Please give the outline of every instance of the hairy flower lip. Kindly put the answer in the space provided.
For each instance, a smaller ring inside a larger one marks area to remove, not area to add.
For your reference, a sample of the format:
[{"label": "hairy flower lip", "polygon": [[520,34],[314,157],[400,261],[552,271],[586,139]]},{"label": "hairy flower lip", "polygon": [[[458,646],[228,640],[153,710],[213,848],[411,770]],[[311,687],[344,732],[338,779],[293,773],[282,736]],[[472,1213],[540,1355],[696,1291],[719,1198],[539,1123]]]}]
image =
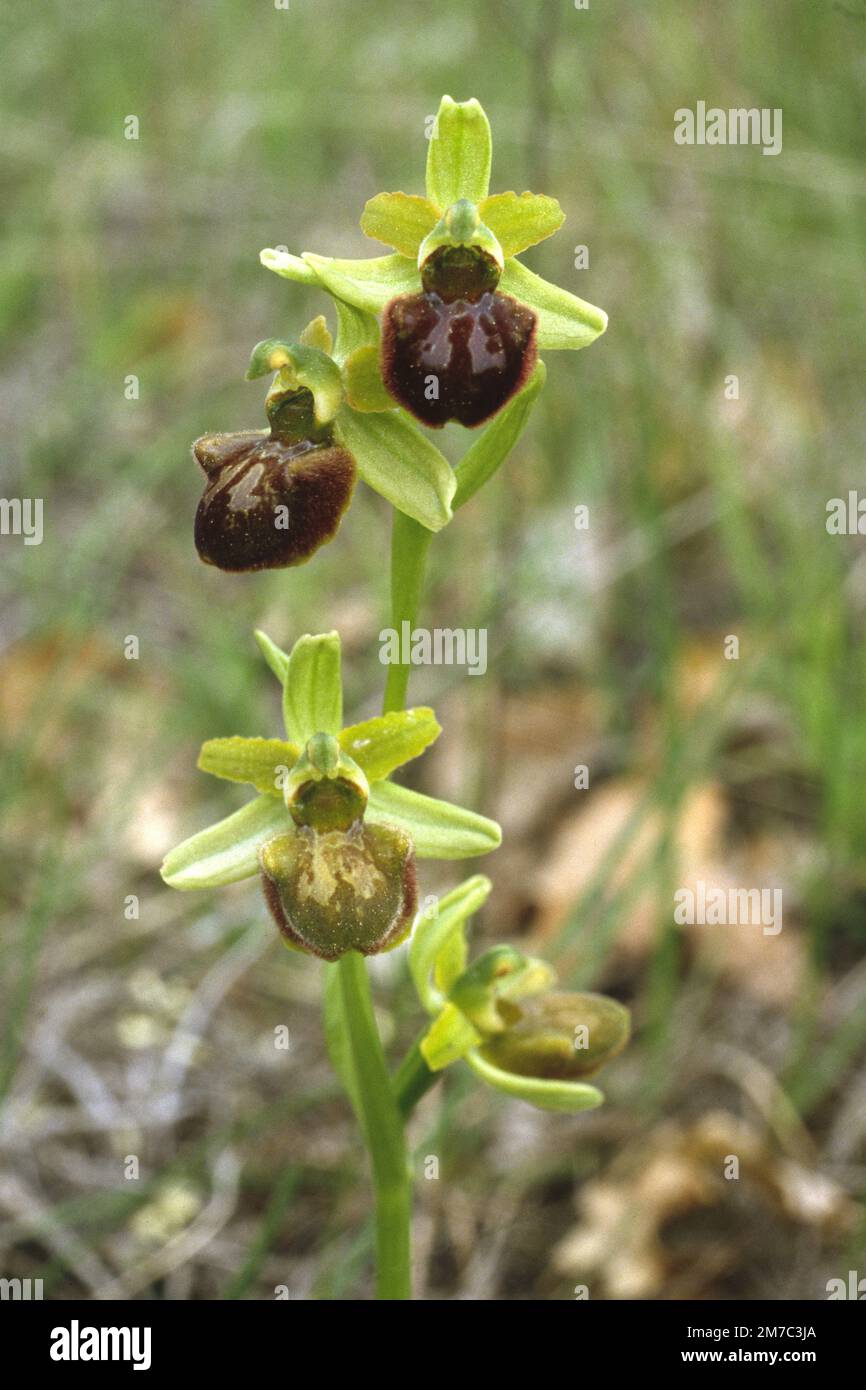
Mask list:
[{"label": "hairy flower lip", "polygon": [[[380,367],[387,388],[396,401],[429,428],[441,428],[452,419],[469,428],[476,428],[498,413],[526,383],[537,362],[537,316],[527,306],[497,290],[486,290],[474,301],[459,299],[448,303],[433,291],[395,297],[384,309]],[[435,382],[434,398],[429,394]]]},{"label": "hairy flower lip", "polygon": [[331,962],[351,950],[372,956],[397,946],[410,932],[417,907],[417,869],[411,836],[394,825],[367,826],[358,818],[347,831],[320,831],[304,826],[263,844],[259,855],[265,901],[286,943]]},{"label": "hairy flower lip", "polygon": [[263,430],[200,437],[193,445],[193,454],[207,476],[207,484],[195,514],[194,535],[197,552],[204,562],[229,573],[254,572],[272,568],[287,568],[304,562],[335,535],[352,496],[358,471],[351,453],[340,446],[307,439],[289,442]]}]

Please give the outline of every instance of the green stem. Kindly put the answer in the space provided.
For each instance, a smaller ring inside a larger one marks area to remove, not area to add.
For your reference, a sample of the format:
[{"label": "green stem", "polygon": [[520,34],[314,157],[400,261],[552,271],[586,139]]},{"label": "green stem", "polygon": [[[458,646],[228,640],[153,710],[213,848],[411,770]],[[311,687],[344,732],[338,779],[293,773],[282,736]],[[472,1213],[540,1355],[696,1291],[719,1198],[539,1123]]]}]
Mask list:
[{"label": "green stem", "polygon": [[[391,623],[400,638],[402,622],[409,622],[410,632],[417,619],[423,587],[428,553],[433,533],[395,508],[393,514],[391,548]],[[408,684],[411,667],[407,664],[389,665],[382,712],[387,713],[405,708]]]},{"label": "green stem", "polygon": [[433,1072],[429,1069],[421,1053],[418,1040],[406,1055],[394,1076],[393,1083],[393,1090],[400,1113],[404,1121],[408,1119],[417,1104],[439,1079],[442,1073]]},{"label": "green stem", "polygon": [[356,1085],[356,1099],[372,1166],[376,1206],[377,1298],[385,1300],[411,1299],[410,1238],[411,1202],[411,1178],[402,1120],[392,1089],[391,1082],[374,1017],[365,959],[356,952],[346,952],[337,964]]}]

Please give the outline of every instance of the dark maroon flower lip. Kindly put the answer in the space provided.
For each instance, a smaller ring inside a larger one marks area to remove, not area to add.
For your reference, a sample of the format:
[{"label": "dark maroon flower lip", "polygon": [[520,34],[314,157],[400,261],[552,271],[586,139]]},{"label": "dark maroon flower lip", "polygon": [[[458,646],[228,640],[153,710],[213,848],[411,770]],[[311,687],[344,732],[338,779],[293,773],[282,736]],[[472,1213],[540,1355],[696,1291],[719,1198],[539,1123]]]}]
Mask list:
[{"label": "dark maroon flower lip", "polygon": [[452,420],[473,429],[498,413],[526,382],[537,362],[537,316],[531,309],[497,290],[485,289],[473,299],[444,300],[439,293],[429,290],[396,298],[386,306],[383,317],[381,365],[386,387],[395,400],[424,424],[439,429]]},{"label": "dark maroon flower lip", "polygon": [[228,572],[253,572],[271,568],[285,568],[303,563],[334,536],[351,499],[356,479],[356,465],[350,453],[337,445],[305,439],[290,442],[267,432],[253,431],[204,437],[193,443],[193,454],[208,477],[207,486],[196,513],[194,532],[198,554],[204,562]]}]

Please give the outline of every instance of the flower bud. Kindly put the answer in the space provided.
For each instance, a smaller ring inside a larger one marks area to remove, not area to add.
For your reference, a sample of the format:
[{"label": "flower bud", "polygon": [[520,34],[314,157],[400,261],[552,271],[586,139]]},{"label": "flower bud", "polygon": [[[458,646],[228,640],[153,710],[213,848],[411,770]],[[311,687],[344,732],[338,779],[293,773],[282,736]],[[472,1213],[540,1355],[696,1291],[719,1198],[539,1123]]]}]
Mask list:
[{"label": "flower bud", "polygon": [[517,1003],[502,1003],[502,1013],[511,1020],[505,1030],[488,1040],[480,1050],[483,1058],[504,1071],[523,1076],[554,1080],[572,1080],[590,1076],[624,1048],[630,1035],[630,1016],[628,1010],[616,1001],[600,994],[551,993]]},{"label": "flower bud", "polygon": [[207,484],[195,516],[195,544],[201,560],[227,571],[241,572],[293,566],[304,562],[323,544],[333,538],[352,495],[357,471],[351,453],[334,444],[329,428],[315,425],[312,395],[306,388],[269,395],[266,407],[272,430],[205,436],[193,443],[193,454],[207,476]]},{"label": "flower bud", "polygon": [[555,977],[552,968],[545,961],[527,956],[509,945],[501,944],[486,951],[463,972],[450,990],[449,999],[484,1037],[504,1031],[513,1015],[509,1010],[514,1000],[528,996],[549,988]]},{"label": "flower bud", "polygon": [[414,849],[409,834],[393,825],[365,825],[357,819],[350,829],[320,831],[305,825],[267,841],[259,853],[265,899],[287,943],[332,962],[351,949],[370,956],[397,945],[409,933],[418,901]]}]

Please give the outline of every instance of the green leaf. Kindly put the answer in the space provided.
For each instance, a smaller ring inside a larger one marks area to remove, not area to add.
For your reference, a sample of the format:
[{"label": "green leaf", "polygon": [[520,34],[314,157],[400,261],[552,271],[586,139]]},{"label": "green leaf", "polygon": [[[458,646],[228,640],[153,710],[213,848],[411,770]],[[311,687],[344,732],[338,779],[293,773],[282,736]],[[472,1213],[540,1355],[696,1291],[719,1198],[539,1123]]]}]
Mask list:
[{"label": "green leaf", "polygon": [[462,1013],[453,1004],[446,1004],[419,1043],[421,1053],[430,1071],[436,1072],[462,1058],[482,1041],[481,1035],[476,1031]]},{"label": "green leaf", "polygon": [[464,928],[467,921],[484,903],[492,888],[491,881],[482,874],[466,880],[440,900],[435,915],[420,914],[415,926],[409,953],[409,966],[416,989],[425,1008],[430,1012],[436,1011],[443,1004],[443,996],[454,982],[445,974],[439,977],[436,982],[441,993],[431,986],[431,976],[443,953],[450,955],[452,941],[464,942],[464,950],[451,958],[451,969],[456,968],[455,979],[464,966],[459,957],[465,954]]},{"label": "green leaf", "polygon": [[263,795],[252,801],[235,813],[184,841],[168,854],[161,869],[163,880],[175,889],[189,890],[221,886],[259,874],[258,852],[261,845],[274,836],[292,828],[293,823],[282,801],[272,796]]},{"label": "green leaf", "polygon": [[422,858],[459,859],[488,853],[501,843],[501,829],[495,822],[473,812],[388,782],[375,782],[371,788],[366,817],[370,822],[391,823],[403,827],[412,837],[417,855]]},{"label": "green leaf", "polygon": [[538,333],[537,340],[539,349],[578,349],[589,345],[606,329],[608,321],[605,312],[536,275],[513,258],[507,261],[498,289],[532,308],[538,316]]},{"label": "green leaf", "polygon": [[414,261],[398,254],[365,260],[341,260],[304,253],[304,260],[315,272],[319,282],[338,300],[342,300],[361,309],[378,315],[396,295],[420,292],[420,276]]},{"label": "green leaf", "polygon": [[338,739],[340,746],[361,768],[371,783],[383,779],[398,767],[423,753],[438,737],[442,730],[431,708],[417,707],[411,709],[392,712],[343,729]]},{"label": "green leaf", "polygon": [[367,484],[382,495],[394,506],[432,531],[440,530],[451,518],[450,504],[456,485],[454,473],[444,456],[418,429],[396,410],[387,413],[363,414],[344,407],[336,422],[336,430],[349,452],[353,454],[359,473]]},{"label": "green leaf", "polygon": [[364,1123],[363,1109],[360,1103],[357,1077],[345,1013],[344,999],[339,970],[334,965],[326,965],[325,970],[325,982],[323,996],[323,1008],[324,1028],[327,1050],[335,1072],[349,1098],[358,1121],[363,1131]]},{"label": "green leaf", "polygon": [[360,220],[361,229],[369,237],[385,243],[407,257],[413,258],[417,256],[419,245],[439,220],[439,210],[426,198],[401,192],[379,194],[367,202]]},{"label": "green leaf", "polygon": [[494,195],[483,200],[478,209],[482,221],[497,237],[505,257],[513,257],[555,233],[566,219],[557,200],[551,197],[525,192],[519,196],[513,191]]},{"label": "green leaf", "polygon": [[345,361],[344,376],[346,399],[351,409],[365,413],[373,413],[396,409],[395,402],[386,389],[380,372],[378,347],[370,345],[356,349]]},{"label": "green leaf", "polygon": [[527,1102],[540,1109],[567,1113],[574,1113],[599,1106],[604,1100],[604,1095],[596,1088],[585,1083],[561,1081],[533,1078],[504,1071],[488,1062],[475,1051],[466,1054],[465,1060],[479,1078],[487,1084],[513,1097]]},{"label": "green leaf", "polygon": [[283,251],[272,248],[265,248],[260,253],[259,259],[262,265],[280,276],[296,282],[308,285],[318,285],[318,277],[313,267],[298,257]]},{"label": "green leaf", "polygon": [[528,383],[488,425],[455,466],[457,485],[453,503],[454,510],[463,505],[494,474],[516,444],[526,426],[529,416],[546,380],[545,364],[539,361]]},{"label": "green leaf", "polygon": [[337,314],[338,328],[334,352],[335,358],[343,365],[349,357],[359,350],[370,347],[378,348],[380,338],[379,325],[375,315],[337,298],[334,302]]},{"label": "green leaf", "polygon": [[484,110],[475,98],[460,104],[447,95],[442,98],[428,149],[426,176],[427,198],[442,212],[462,198],[478,204],[488,196],[492,151],[490,127]]},{"label": "green leaf", "polygon": [[253,635],[270,669],[283,686],[288,672],[289,656],[280,648],[261,630],[256,629]]},{"label": "green leaf", "polygon": [[203,771],[228,780],[251,784],[262,793],[281,796],[278,769],[290,769],[297,761],[302,750],[296,745],[279,739],[247,738],[237,736],[207,740],[203,745],[198,760],[198,767]]},{"label": "green leaf", "polygon": [[283,709],[286,731],[290,740],[303,748],[313,735],[319,732],[337,735],[342,727],[342,696],[340,639],[336,631],[327,634],[302,636],[295,644],[290,655],[284,691]]}]

